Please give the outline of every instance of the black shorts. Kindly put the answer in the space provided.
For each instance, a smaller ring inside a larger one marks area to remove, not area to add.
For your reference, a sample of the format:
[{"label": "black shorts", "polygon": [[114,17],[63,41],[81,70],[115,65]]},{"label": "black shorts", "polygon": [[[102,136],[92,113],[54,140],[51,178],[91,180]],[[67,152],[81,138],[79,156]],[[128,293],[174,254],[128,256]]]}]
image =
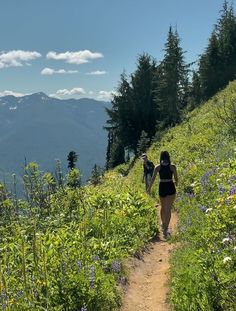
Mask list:
[{"label": "black shorts", "polygon": [[165,197],[169,195],[174,195],[176,193],[176,189],[173,181],[169,181],[171,182],[160,182],[159,185],[159,196],[161,197]]}]

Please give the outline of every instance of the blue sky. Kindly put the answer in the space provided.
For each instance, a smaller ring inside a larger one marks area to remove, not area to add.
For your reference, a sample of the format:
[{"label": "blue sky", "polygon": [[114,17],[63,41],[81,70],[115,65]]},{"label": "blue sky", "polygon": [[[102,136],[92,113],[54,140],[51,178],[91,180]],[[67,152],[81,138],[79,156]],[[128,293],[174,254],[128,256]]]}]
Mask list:
[{"label": "blue sky", "polygon": [[[166,41],[169,25],[176,26],[181,40],[181,46],[186,51],[185,56],[187,62],[195,61],[207,45],[208,39],[218,18],[224,0],[83,0],[0,0],[0,95],[11,94],[20,95],[38,92],[42,92],[62,98],[72,98],[91,97],[97,99],[108,100],[111,92],[115,90],[120,79],[120,74],[125,70],[127,74],[131,74],[136,68],[137,56],[145,52],[151,55],[159,62],[163,57],[163,49]],[[235,9],[236,0],[232,0]]]}]

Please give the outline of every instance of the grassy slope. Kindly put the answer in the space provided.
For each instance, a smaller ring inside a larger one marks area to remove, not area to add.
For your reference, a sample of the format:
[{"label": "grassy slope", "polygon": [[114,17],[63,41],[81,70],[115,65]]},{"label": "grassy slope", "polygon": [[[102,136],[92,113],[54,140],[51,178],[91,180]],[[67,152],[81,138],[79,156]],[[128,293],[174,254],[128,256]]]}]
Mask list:
[{"label": "grassy slope", "polygon": [[[171,299],[175,310],[234,310],[236,301],[235,290],[236,275],[235,270],[236,259],[235,255],[236,235],[236,195],[231,195],[236,186],[236,143],[228,135],[228,128],[219,117],[219,113],[225,115],[224,110],[229,104],[236,101],[236,82],[234,82],[201,107],[194,110],[181,125],[171,129],[166,133],[160,143],[154,143],[148,152],[149,157],[157,164],[161,150],[169,150],[173,162],[177,165],[180,182],[179,184],[177,201],[175,205],[179,211],[180,221],[179,231],[176,239],[181,242],[181,248],[173,255],[172,266],[172,292]],[[130,183],[137,185],[138,176],[141,176],[140,164],[136,164],[129,176]]]},{"label": "grassy slope", "polygon": [[[84,306],[89,311],[108,311],[119,308],[120,302],[120,292],[117,284],[125,281],[122,262],[126,257],[135,254],[157,231],[157,219],[154,203],[157,198],[156,191],[157,186],[153,187],[153,196],[147,196],[142,181],[142,161],[138,160],[126,178],[119,172],[127,166],[121,166],[106,174],[104,182],[101,186],[72,189],[68,188],[60,189],[52,195],[40,207],[41,197],[36,195],[33,208],[26,202],[18,201],[18,207],[27,211],[19,215],[14,215],[14,204],[7,200],[0,204],[1,217],[0,221],[1,227],[0,247],[3,251],[0,255],[0,306],[12,310],[42,310],[46,308],[53,310],[82,310]],[[160,143],[154,143],[148,152],[150,158],[157,164],[161,150],[169,150],[172,160],[177,166],[180,178],[176,207],[180,212],[180,233],[177,237],[185,247],[176,253],[173,261],[172,286],[172,302],[177,310],[225,310],[231,310],[231,302],[226,298],[234,299],[229,293],[235,276],[232,272],[235,264],[235,255],[231,254],[232,243],[219,251],[215,246],[222,245],[221,240],[229,235],[234,237],[233,229],[235,212],[235,198],[226,198],[231,186],[236,182],[232,177],[236,175],[235,150],[235,143],[228,138],[226,128],[216,116],[216,108],[222,106],[223,97],[232,100],[236,97],[236,83],[232,83],[228,88],[206,104],[192,112],[182,124],[168,131]],[[218,220],[216,212],[205,214],[200,208],[217,208],[218,204],[222,210],[223,219]],[[185,193],[191,188],[194,192],[194,198]],[[201,260],[201,253],[208,254],[206,262]],[[222,264],[226,257],[230,257],[224,270]],[[222,195],[217,189],[223,185],[225,189]],[[219,261],[211,254],[217,254]],[[205,272],[216,271],[213,275]],[[228,206],[224,200],[229,200]],[[212,276],[215,281],[211,282]]]}]

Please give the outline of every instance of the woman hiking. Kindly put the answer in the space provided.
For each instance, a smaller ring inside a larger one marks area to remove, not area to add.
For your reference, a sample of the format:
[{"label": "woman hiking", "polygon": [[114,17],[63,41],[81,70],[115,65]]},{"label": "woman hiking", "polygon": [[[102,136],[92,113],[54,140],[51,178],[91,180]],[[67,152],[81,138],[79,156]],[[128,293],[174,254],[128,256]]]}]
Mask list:
[{"label": "woman hiking", "polygon": [[[155,166],[151,181],[147,191],[149,194],[158,172],[160,177],[159,184],[159,194],[161,206],[160,215],[161,217],[163,234],[164,238],[168,238],[170,234],[168,229],[171,217],[171,208],[176,196],[176,187],[178,184],[178,179],[177,170],[175,165],[171,164],[170,156],[167,151],[162,151],[160,155],[160,165]],[[174,176],[174,181],[172,180]]]}]

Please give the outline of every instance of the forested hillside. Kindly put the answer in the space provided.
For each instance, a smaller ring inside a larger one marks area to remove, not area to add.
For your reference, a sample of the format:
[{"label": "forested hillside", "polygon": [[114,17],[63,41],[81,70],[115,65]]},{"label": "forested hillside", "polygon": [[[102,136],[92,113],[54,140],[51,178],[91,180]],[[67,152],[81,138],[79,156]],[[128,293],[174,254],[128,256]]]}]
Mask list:
[{"label": "forested hillside", "polygon": [[170,303],[175,311],[234,311],[236,303],[236,133],[236,65],[236,18],[231,5],[225,0],[220,16],[213,30],[206,49],[194,64],[186,64],[178,33],[173,27],[169,28],[162,61],[158,64],[151,56],[144,53],[138,57],[137,70],[129,76],[124,73],[112,101],[112,106],[106,109],[108,116],[106,127],[108,134],[106,173],[95,165],[89,183],[81,186],[81,172],[74,167],[75,153],[70,154],[70,171],[65,177],[58,161],[55,173],[41,171],[40,166],[36,162],[25,163],[23,180],[25,192],[25,199],[17,197],[16,178],[13,177],[12,190],[10,194],[4,184],[0,184],[0,307],[4,310],[29,310],[108,311],[120,309],[129,274],[126,263],[131,256],[139,256],[149,241],[159,235],[159,221],[155,205],[158,200],[156,183],[149,196],[142,181],[144,167],[139,155],[145,151],[154,163],[158,164],[161,151],[167,150],[178,171],[179,183],[174,207],[179,217],[178,229],[169,242],[175,243],[175,250],[172,254],[170,280]]},{"label": "forested hillside", "polygon": [[[128,277],[124,263],[124,259],[138,252],[149,239],[158,233],[158,228],[155,206],[156,188],[153,189],[153,197],[146,196],[142,182],[142,162],[138,159],[127,177],[123,175],[129,164],[118,167],[104,176],[96,186],[74,187],[73,183],[58,185],[49,173],[42,175],[35,164],[29,164],[26,171],[25,180],[27,192],[27,201],[8,196],[2,185],[1,190],[1,303],[1,308],[11,310],[64,310],[116,310],[121,305],[122,287]],[[235,261],[236,181],[235,142],[232,135],[235,131],[235,123],[230,123],[233,111],[235,114],[236,83],[234,82],[206,104],[190,113],[182,124],[168,131],[159,142],[154,143],[147,154],[156,164],[161,150],[168,150],[177,166],[180,178],[176,208],[179,212],[180,218],[179,230],[176,239],[181,246],[176,251],[173,258],[171,286],[171,300],[176,310],[234,310],[235,302]],[[69,180],[75,177],[71,172]]]}]

